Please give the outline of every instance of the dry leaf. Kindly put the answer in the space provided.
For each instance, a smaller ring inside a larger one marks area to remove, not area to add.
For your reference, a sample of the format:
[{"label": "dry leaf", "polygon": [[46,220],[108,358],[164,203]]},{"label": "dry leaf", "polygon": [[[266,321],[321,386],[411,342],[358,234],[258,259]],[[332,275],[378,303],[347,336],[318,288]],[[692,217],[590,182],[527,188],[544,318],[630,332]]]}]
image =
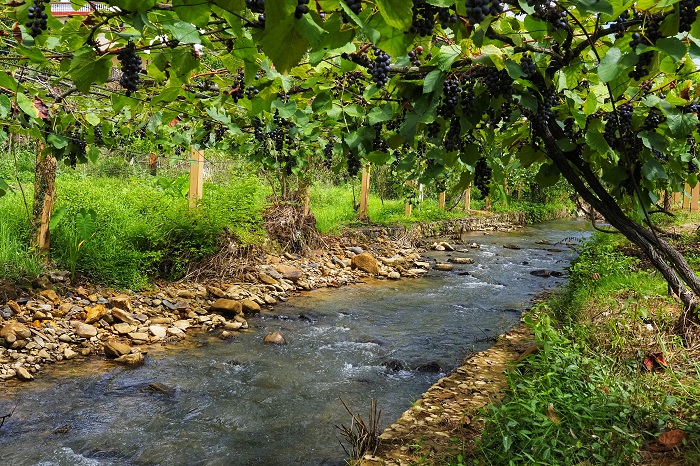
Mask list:
[{"label": "dry leaf", "polygon": [[678,429],[676,429],[664,433],[659,435],[658,439],[660,443],[669,448],[674,448],[682,444],[683,440],[688,436],[685,432]]},{"label": "dry leaf", "polygon": [[551,421],[556,424],[559,424],[561,421],[554,409],[553,404],[550,403],[548,407],[547,413],[546,416]]},{"label": "dry leaf", "polygon": [[653,368],[653,362],[649,357],[645,357],[643,361],[643,368],[648,371],[651,371]]}]

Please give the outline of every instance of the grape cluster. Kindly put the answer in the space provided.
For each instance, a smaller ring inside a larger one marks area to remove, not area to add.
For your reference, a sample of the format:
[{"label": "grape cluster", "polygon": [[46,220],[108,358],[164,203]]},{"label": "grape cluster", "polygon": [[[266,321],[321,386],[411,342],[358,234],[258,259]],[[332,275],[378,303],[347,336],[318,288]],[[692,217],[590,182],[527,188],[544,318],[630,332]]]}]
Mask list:
[{"label": "grape cluster", "polygon": [[631,154],[639,152],[642,148],[641,141],[637,138],[632,126],[633,106],[629,103],[621,104],[617,109],[617,115],[613,114],[609,114],[606,122],[604,136],[609,145],[614,149],[627,152]]},{"label": "grape cluster", "polygon": [[621,15],[617,17],[613,23],[611,24],[609,28],[611,32],[615,32],[615,37],[619,39],[623,37],[626,29],[627,23],[630,18],[630,14],[629,10],[625,10]]},{"label": "grape cluster", "polygon": [[98,146],[102,145],[103,141],[103,134],[101,126],[95,126],[93,130],[93,138],[94,144]]},{"label": "grape cluster", "polygon": [[685,113],[700,113],[700,104],[698,103],[694,103],[686,106],[682,107],[682,112]]},{"label": "grape cluster", "polygon": [[359,172],[361,165],[360,160],[354,156],[350,151],[347,156],[347,168],[348,174],[351,178],[355,178]]},{"label": "grape cluster", "polygon": [[440,131],[440,123],[436,121],[432,121],[434,122],[429,123],[426,128],[426,134],[428,138],[438,138]]},{"label": "grape cluster", "polygon": [[462,142],[460,138],[461,129],[460,118],[454,118],[450,121],[450,125],[448,130],[443,141],[443,147],[447,152],[460,150]]},{"label": "grape cluster", "polygon": [[294,13],[295,18],[298,19],[302,18],[303,16],[309,12],[309,8],[308,6],[309,0],[298,0],[298,3]]},{"label": "grape cluster", "polygon": [[412,23],[409,30],[410,34],[417,34],[423,37],[432,36],[435,22],[435,15],[438,11],[439,7],[426,3],[414,3],[412,10]]},{"label": "grape cluster", "polygon": [[252,11],[254,13],[264,14],[265,12],[265,0],[245,0],[246,7]]},{"label": "grape cluster", "polygon": [[372,150],[386,153],[390,149],[387,143],[381,136],[383,132],[383,123],[380,122],[373,125],[375,132],[375,137],[372,144]]},{"label": "grape cluster", "polygon": [[422,54],[423,50],[423,46],[417,46],[416,48],[408,52],[408,56],[411,61],[412,66],[419,66],[421,65],[421,61],[418,57]]},{"label": "grape cluster", "polygon": [[214,130],[214,138],[216,143],[222,141],[227,131],[227,127],[218,124]]},{"label": "grape cluster", "polygon": [[690,31],[692,24],[696,21],[697,17],[696,7],[700,4],[697,0],[681,0],[678,5],[679,5],[679,14],[680,18],[679,23],[679,32],[685,32]]},{"label": "grape cluster", "polygon": [[129,41],[125,48],[124,48],[118,53],[117,57],[121,63],[122,75],[120,79],[120,85],[127,90],[127,96],[132,91],[136,90],[140,80],[139,75],[141,69],[141,58],[136,53],[134,42]]},{"label": "grape cluster", "polygon": [[460,93],[460,84],[458,80],[454,78],[447,78],[443,84],[443,92],[441,102],[438,110],[438,114],[446,119],[450,119],[455,115]]},{"label": "grape cluster", "polygon": [[568,27],[567,20],[567,12],[549,0],[527,0],[528,5],[534,8],[535,12],[533,15],[536,18],[542,19],[550,24],[554,30],[566,29]]},{"label": "grape cluster", "polygon": [[44,3],[50,3],[50,0],[34,0],[34,6],[30,6],[28,9],[28,17],[30,21],[26,22],[25,25],[30,31],[30,36],[35,37],[41,35],[42,30],[47,30],[47,24],[48,14],[45,10],[46,8]]},{"label": "grape cluster", "polygon": [[643,129],[647,131],[653,131],[664,121],[664,117],[656,108],[651,108],[645,120],[643,125]]},{"label": "grape cluster", "polygon": [[87,144],[84,137],[83,133],[78,131],[74,131],[71,136],[71,142],[68,157],[68,161],[71,167],[75,169],[77,165],[78,159],[85,159]]},{"label": "grape cluster", "polygon": [[648,66],[652,63],[654,54],[653,50],[643,53],[638,56],[638,61],[634,69],[629,71],[628,76],[634,80],[638,80],[643,78],[649,74]]},{"label": "grape cluster", "polygon": [[500,71],[493,67],[483,67],[476,70],[475,76],[483,78],[483,83],[492,97],[493,98],[497,98],[501,96],[509,97],[512,93],[512,88],[513,80],[505,69],[501,70]]},{"label": "grape cluster", "polygon": [[375,60],[368,67],[372,78],[376,85],[380,88],[384,86],[389,80],[388,74],[391,64],[390,56],[374,46]]},{"label": "grape cluster", "polygon": [[548,126],[554,118],[554,114],[552,108],[557,105],[558,101],[557,95],[551,90],[548,90],[543,93],[542,97],[542,101],[539,102],[538,110],[537,121],[544,126]]},{"label": "grape cluster", "polygon": [[323,152],[324,159],[323,164],[326,168],[330,169],[333,164],[333,155],[334,145],[332,141],[328,141],[324,147]]},{"label": "grape cluster", "polygon": [[534,77],[537,73],[537,67],[534,62],[532,58],[529,54],[523,54],[520,65],[526,78],[530,78]]},{"label": "grape cluster", "polygon": [[466,0],[466,8],[468,21],[473,25],[480,23],[484,20],[487,15],[495,16],[504,11],[502,4],[499,0]]},{"label": "grape cluster", "polygon": [[487,164],[486,158],[482,156],[477,162],[475,166],[475,171],[474,186],[478,188],[481,193],[482,199],[488,196],[490,191],[490,184],[492,172],[491,168]]},{"label": "grape cluster", "polygon": [[259,92],[259,91],[255,86],[251,85],[249,85],[246,89],[245,91],[246,97],[250,100],[254,98]]},{"label": "grape cluster", "polygon": [[260,119],[256,117],[255,117],[252,122],[253,123],[254,133],[254,137],[257,142],[264,142],[265,140],[265,135],[263,125]]},{"label": "grape cluster", "polygon": [[445,29],[449,27],[453,24],[458,22],[459,18],[456,13],[456,10],[451,12],[449,8],[438,8],[438,20],[442,28]]},{"label": "grape cluster", "polygon": [[346,4],[353,13],[357,15],[361,12],[362,9],[361,0],[344,0]]}]

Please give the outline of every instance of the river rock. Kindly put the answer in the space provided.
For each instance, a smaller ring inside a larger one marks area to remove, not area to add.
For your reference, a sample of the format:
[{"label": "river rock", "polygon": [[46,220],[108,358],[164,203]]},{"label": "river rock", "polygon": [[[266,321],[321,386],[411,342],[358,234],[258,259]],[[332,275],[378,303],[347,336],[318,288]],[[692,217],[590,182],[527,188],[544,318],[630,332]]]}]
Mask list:
[{"label": "river rock", "polygon": [[223,290],[217,287],[213,286],[206,286],[207,291],[212,295],[217,298],[223,298],[227,295],[226,294]]},{"label": "river rock", "polygon": [[79,354],[70,348],[65,348],[63,355],[66,360],[69,360],[75,358]]},{"label": "river rock", "polygon": [[53,315],[60,318],[63,317],[70,312],[74,305],[71,303],[65,302],[67,303],[61,303],[57,309],[52,312]]},{"label": "river rock", "polygon": [[167,328],[159,325],[150,325],[149,328],[150,333],[155,337],[159,339],[164,339],[167,335]]},{"label": "river rock", "polygon": [[0,331],[0,338],[4,338],[9,344],[17,340],[27,339],[31,337],[31,332],[28,327],[27,327],[21,323],[14,321],[10,321],[5,324]]},{"label": "river rock", "polygon": [[453,265],[446,263],[436,263],[434,267],[435,270],[444,271],[449,271],[453,270]]},{"label": "river rock", "polygon": [[177,297],[187,299],[194,299],[196,296],[196,292],[189,290],[179,290],[176,295]]},{"label": "river rock", "polygon": [[122,335],[127,334],[136,330],[136,327],[132,325],[127,323],[121,322],[122,323],[117,323],[112,326],[113,330]]},{"label": "river rock", "polygon": [[210,311],[221,312],[225,314],[235,315],[243,313],[243,306],[240,301],[224,298],[219,298],[211,305]]},{"label": "river rock", "polygon": [[423,261],[415,261],[414,265],[416,268],[429,269],[430,269],[430,263]]},{"label": "river rock", "polygon": [[44,289],[46,290],[42,290],[39,294],[45,298],[50,301],[55,305],[57,305],[60,303],[60,299],[54,290],[50,289]]},{"label": "river rock", "polygon": [[118,363],[130,366],[138,366],[144,364],[144,357],[142,353],[132,353],[128,354],[125,354],[113,360]]},{"label": "river rock", "polygon": [[441,245],[436,242],[431,245],[431,249],[437,251],[445,251],[445,250],[444,246]]},{"label": "river rock", "polygon": [[282,277],[293,282],[297,281],[301,278],[302,274],[301,270],[295,267],[282,264],[278,264],[273,268],[279,273],[283,276]]},{"label": "river rock", "polygon": [[365,251],[360,247],[355,246],[351,247],[345,248],[349,251],[357,255],[363,254]]},{"label": "river rock", "polygon": [[244,314],[248,314],[260,312],[261,308],[259,304],[258,304],[254,301],[250,299],[245,299],[241,301],[240,300]]},{"label": "river rock", "polygon": [[89,338],[93,337],[97,335],[97,328],[91,325],[81,322],[75,327],[75,333],[80,337],[85,338]]},{"label": "river rock", "polygon": [[131,301],[130,297],[124,295],[120,295],[122,296],[110,297],[108,301],[111,308],[120,309],[129,313],[133,313],[133,305]]},{"label": "river rock", "polygon": [[94,306],[86,308],[87,315],[84,323],[91,324],[98,321],[104,317],[107,312],[106,308],[103,304],[99,304]]},{"label": "river rock", "polygon": [[401,278],[401,274],[400,273],[396,271],[391,271],[387,276],[388,278],[393,280],[397,280]]},{"label": "river rock", "polygon": [[450,258],[450,260],[448,261],[458,264],[472,264],[474,263],[474,259],[470,258],[456,257],[458,258]]},{"label": "river rock", "polygon": [[178,320],[174,322],[173,323],[173,327],[177,328],[181,330],[187,330],[190,326],[190,322],[187,320]]},{"label": "river rock", "polygon": [[451,251],[449,252],[455,251],[455,248],[447,242],[443,241],[441,242],[439,242],[438,245],[443,247],[445,251]]},{"label": "river rock", "polygon": [[30,381],[34,379],[34,378],[25,367],[20,367],[16,369],[16,375],[19,380],[26,381]]},{"label": "river rock", "polygon": [[536,276],[546,278],[551,276],[558,277],[562,275],[562,273],[558,271],[549,270],[545,269],[540,269],[538,270],[534,270],[530,272],[530,274]]},{"label": "river rock", "polygon": [[16,301],[12,300],[10,300],[6,303],[12,311],[16,314],[20,313],[21,309],[19,305]]},{"label": "river rock", "polygon": [[504,243],[503,248],[514,250],[519,250],[522,248],[516,245],[510,244],[505,244]]},{"label": "river rock", "polygon": [[135,341],[143,342],[147,342],[149,341],[149,337],[148,333],[142,332],[132,332],[128,334],[129,338]]},{"label": "river rock", "polygon": [[243,325],[243,323],[234,321],[235,322],[226,322],[224,325],[224,329],[229,331],[233,331],[241,329]]},{"label": "river rock", "polygon": [[263,340],[263,343],[268,344],[282,345],[286,344],[286,341],[280,332],[276,331],[266,335]]},{"label": "river rock", "polygon": [[130,324],[131,325],[138,326],[139,322],[132,314],[132,313],[121,308],[112,308],[111,313],[112,316],[119,321]]},{"label": "river rock", "polygon": [[352,267],[359,269],[373,275],[379,274],[379,269],[377,260],[368,252],[366,252],[352,257],[351,262]]},{"label": "river rock", "polygon": [[115,340],[112,340],[105,342],[103,349],[106,356],[112,358],[117,358],[124,355],[131,353],[131,347],[127,344],[119,342]]},{"label": "river rock", "polygon": [[274,285],[280,283],[276,279],[269,275],[265,273],[259,273],[258,276],[258,280],[262,283],[268,285]]}]

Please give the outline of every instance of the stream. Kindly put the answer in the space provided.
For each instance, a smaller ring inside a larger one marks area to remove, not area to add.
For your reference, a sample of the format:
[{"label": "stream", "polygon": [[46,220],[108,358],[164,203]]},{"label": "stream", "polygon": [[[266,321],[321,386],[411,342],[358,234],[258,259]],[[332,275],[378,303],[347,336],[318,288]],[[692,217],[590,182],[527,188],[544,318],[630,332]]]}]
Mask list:
[{"label": "stream", "polygon": [[[252,331],[223,341],[206,334],[189,336],[194,343],[186,349],[150,352],[144,367],[129,369],[98,359],[86,363],[58,365],[29,384],[7,387],[0,394],[0,417],[17,407],[0,429],[0,464],[15,465],[342,465],[346,456],[339,442],[337,425],[351,422],[339,399],[366,418],[371,397],[377,399],[383,428],[392,423],[435,382],[460,365],[469,353],[491,347],[496,336],[515,325],[535,294],[564,283],[565,276],[544,278],[530,274],[532,270],[545,269],[563,273],[576,252],[565,243],[579,244],[588,234],[586,224],[576,221],[553,221],[526,228],[517,232],[484,234],[478,231],[463,238],[465,242],[478,242],[482,247],[465,252],[431,252],[427,255],[442,262],[451,257],[473,257],[475,264],[457,265],[450,272],[432,271],[422,279],[378,282],[341,288],[312,291],[275,307],[272,312],[248,320]],[[262,336],[278,329],[289,342],[284,346],[262,345]]]}]

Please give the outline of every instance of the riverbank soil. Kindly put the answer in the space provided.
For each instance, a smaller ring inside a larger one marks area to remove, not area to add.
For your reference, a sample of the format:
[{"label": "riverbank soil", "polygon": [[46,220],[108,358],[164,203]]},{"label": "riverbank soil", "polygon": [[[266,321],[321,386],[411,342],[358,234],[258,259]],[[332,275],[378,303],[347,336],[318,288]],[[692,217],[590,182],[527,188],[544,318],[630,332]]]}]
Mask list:
[{"label": "riverbank soil", "polygon": [[500,336],[494,346],[489,349],[470,356],[462,366],[433,385],[400,419],[385,430],[380,437],[382,442],[374,457],[367,457],[363,464],[394,464],[401,465],[424,464],[446,464],[458,456],[475,452],[475,440],[479,437],[484,425],[481,410],[502,397],[507,385],[505,372],[524,354],[528,354],[539,349],[532,333],[526,325],[522,324]]}]

